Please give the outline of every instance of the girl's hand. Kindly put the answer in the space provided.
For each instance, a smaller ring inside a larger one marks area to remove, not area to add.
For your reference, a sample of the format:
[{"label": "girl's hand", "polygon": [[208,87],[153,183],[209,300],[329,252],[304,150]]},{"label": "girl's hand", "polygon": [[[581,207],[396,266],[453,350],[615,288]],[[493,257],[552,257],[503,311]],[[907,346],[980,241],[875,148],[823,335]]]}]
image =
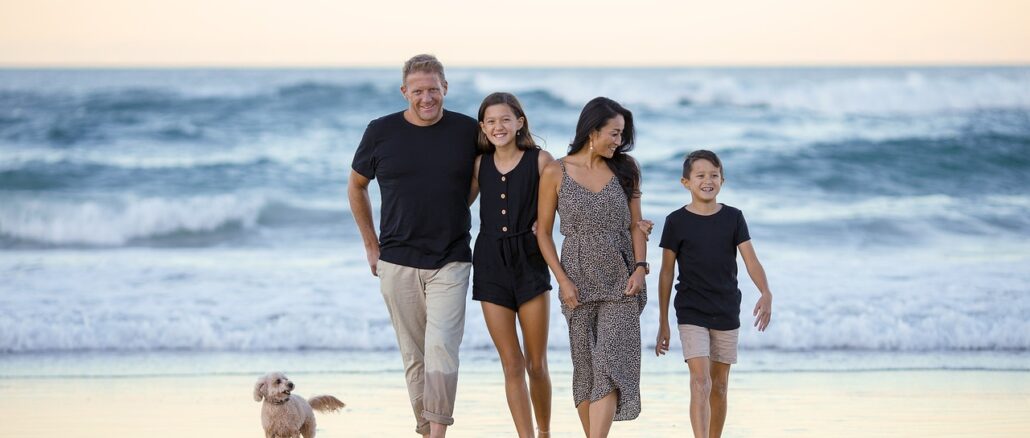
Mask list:
[{"label": "girl's hand", "polygon": [[570,309],[573,309],[579,305],[578,296],[578,290],[574,284],[570,281],[559,281],[559,296],[561,303]]},{"label": "girl's hand", "polygon": [[632,273],[628,280],[624,295],[629,296],[637,296],[643,289],[645,282],[645,274],[643,269],[638,267]]},{"label": "girl's hand", "polygon": [[659,329],[656,341],[656,346],[655,350],[656,356],[664,355],[665,353],[669,351],[670,335],[670,330],[669,326],[667,322],[659,324]]},{"label": "girl's hand", "polygon": [[753,314],[756,318],[754,324],[758,329],[760,331],[764,331],[771,321],[772,307],[772,294],[767,292],[768,293],[762,293],[754,309]]}]

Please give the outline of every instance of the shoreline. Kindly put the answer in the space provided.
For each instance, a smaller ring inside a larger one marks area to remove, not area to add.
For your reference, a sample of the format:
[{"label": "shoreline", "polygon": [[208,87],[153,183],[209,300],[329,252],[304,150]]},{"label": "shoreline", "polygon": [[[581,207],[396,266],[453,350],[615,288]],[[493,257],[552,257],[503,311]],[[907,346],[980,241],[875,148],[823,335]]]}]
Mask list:
[{"label": "shoreline", "polygon": [[[364,351],[325,350],[241,351],[107,351],[0,353],[0,380],[31,378],[101,378],[223,376],[245,375],[254,377],[272,370],[308,374],[354,374],[403,373],[403,367],[397,350]],[[871,372],[926,371],[1030,372],[1030,351],[946,351],[912,352],[848,350],[806,351],[789,351],[740,348],[740,363],[733,366],[734,374]],[[464,349],[460,351],[461,373],[500,373],[500,364],[495,349]],[[642,353],[642,374],[664,374],[685,372],[678,346],[662,357],[655,357],[653,348],[643,348]],[[572,369],[568,349],[551,347],[548,351],[548,360],[552,373]]]}]

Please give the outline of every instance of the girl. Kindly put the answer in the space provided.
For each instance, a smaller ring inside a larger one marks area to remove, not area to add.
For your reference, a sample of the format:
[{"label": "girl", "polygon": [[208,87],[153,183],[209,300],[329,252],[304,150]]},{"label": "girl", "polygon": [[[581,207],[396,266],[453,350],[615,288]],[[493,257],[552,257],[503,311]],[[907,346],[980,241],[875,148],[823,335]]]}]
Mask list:
[{"label": "girl", "polygon": [[[508,93],[493,93],[485,98],[480,107],[478,117],[481,129],[478,142],[484,153],[475,160],[473,194],[479,189],[481,196],[480,212],[481,224],[473,255],[473,299],[481,302],[487,327],[501,360],[504,372],[506,397],[519,438],[534,437],[530,404],[539,429],[539,438],[548,436],[550,424],[551,387],[546,358],[548,329],[550,280],[546,263],[540,254],[533,228],[536,221],[539,173],[554,158],[534,143],[524,111],[516,97]],[[521,325],[525,352],[520,347],[515,325],[516,317]],[[528,392],[525,376],[528,372],[529,378]]]}]

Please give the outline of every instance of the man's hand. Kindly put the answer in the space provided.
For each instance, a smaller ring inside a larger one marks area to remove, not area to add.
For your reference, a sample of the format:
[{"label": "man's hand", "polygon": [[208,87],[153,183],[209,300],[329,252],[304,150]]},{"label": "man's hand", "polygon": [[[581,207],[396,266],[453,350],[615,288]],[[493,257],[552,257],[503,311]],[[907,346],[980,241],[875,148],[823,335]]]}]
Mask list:
[{"label": "man's hand", "polygon": [[366,255],[367,261],[371,271],[372,275],[378,277],[377,266],[380,254],[379,248],[370,248],[366,250]]}]

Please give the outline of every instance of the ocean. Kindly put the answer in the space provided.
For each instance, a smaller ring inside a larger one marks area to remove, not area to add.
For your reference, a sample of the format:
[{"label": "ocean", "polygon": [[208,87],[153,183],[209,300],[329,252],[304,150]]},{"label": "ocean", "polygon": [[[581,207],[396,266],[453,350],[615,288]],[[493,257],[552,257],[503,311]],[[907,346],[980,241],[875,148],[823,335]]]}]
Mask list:
[{"label": "ocean", "polygon": [[[29,369],[35,357],[101,357],[106,365],[129,353],[183,358],[345,352],[355,357],[395,357],[395,337],[347,205],[346,187],[352,155],[369,120],[404,109],[399,69],[284,69],[0,70],[0,357]],[[679,181],[683,156],[698,147],[716,151],[725,163],[726,182],[719,201],[742,209],[775,297],[772,325],[762,334],[751,327],[751,312],[758,295],[741,264],[742,316],[741,363],[760,369],[970,368],[1030,371],[1030,79],[1030,67],[845,68],[449,69],[446,108],[473,115],[486,93],[510,90],[522,99],[533,131],[551,155],[564,156],[583,103],[603,94],[634,112],[639,137],[633,154],[643,167],[643,215],[657,223],[647,253],[653,266],[660,265],[663,217],[690,201]],[[463,353],[489,359],[494,351],[478,303],[469,300]],[[644,346],[652,349],[657,330],[657,274],[651,272],[649,303],[642,316]],[[552,308],[550,343],[556,357],[568,349],[567,327],[555,304]],[[374,182],[370,190],[378,224],[378,187]],[[478,230],[478,203],[473,206],[473,238]]]}]

